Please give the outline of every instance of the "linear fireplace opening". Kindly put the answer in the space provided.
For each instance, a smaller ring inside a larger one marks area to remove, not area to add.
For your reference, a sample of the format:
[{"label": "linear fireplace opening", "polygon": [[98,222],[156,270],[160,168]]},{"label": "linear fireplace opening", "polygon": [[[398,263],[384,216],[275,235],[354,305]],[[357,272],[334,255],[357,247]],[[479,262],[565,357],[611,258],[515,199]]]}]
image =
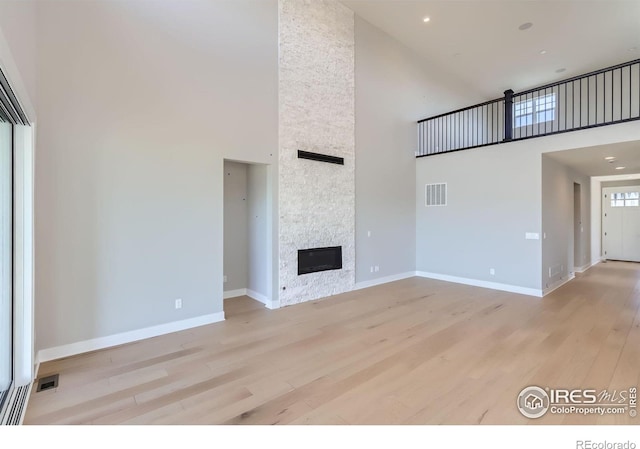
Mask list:
[{"label": "linear fireplace opening", "polygon": [[337,247],[314,248],[310,249],[298,250],[298,275],[306,274],[323,271],[342,269],[342,246],[335,246]]}]

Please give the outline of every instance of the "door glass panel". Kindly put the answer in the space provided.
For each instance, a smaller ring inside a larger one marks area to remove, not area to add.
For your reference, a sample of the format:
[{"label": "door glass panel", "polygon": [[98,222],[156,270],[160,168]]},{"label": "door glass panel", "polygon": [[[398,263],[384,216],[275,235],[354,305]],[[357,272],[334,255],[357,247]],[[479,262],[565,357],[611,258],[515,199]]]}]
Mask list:
[{"label": "door glass panel", "polygon": [[12,124],[0,122],[0,408],[5,400],[12,381],[13,364],[12,357],[12,316],[13,312],[12,275],[12,237],[13,208],[12,199],[13,195],[12,186]]}]

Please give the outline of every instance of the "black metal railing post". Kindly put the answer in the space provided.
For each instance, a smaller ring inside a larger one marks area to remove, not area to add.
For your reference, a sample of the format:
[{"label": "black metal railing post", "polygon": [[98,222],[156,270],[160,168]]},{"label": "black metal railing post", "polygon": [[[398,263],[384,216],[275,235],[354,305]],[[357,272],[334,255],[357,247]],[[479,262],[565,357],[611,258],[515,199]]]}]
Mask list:
[{"label": "black metal railing post", "polygon": [[504,141],[512,141],[513,125],[513,97],[514,91],[511,89],[504,91],[505,98],[504,96]]}]

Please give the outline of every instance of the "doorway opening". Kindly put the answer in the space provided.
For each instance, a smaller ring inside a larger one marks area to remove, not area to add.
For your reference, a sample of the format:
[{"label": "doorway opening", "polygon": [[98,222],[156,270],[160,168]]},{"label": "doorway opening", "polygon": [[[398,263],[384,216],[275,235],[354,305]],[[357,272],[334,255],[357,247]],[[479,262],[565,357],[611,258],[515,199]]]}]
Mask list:
[{"label": "doorway opening", "polygon": [[574,237],[573,250],[574,272],[582,271],[583,260],[582,247],[582,235],[583,231],[581,201],[581,185],[574,182],[573,189],[574,198],[573,199],[573,220],[574,226],[573,233]]},{"label": "doorway opening", "polygon": [[272,272],[270,223],[272,215],[269,194],[269,165],[224,160],[224,222],[223,261],[224,311],[227,318],[255,311],[271,305],[271,276]]},{"label": "doorway opening", "polygon": [[602,237],[604,258],[608,260],[616,260],[636,262],[640,262],[640,186],[636,185],[608,187],[602,189]]}]

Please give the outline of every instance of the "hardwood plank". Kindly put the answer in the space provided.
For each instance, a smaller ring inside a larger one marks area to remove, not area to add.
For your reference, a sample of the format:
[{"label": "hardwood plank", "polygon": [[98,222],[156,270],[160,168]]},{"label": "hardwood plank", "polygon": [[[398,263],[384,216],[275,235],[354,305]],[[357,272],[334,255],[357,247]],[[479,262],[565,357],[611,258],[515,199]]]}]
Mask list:
[{"label": "hardwood plank", "polygon": [[60,373],[60,386],[55,390],[31,394],[25,424],[478,424],[639,424],[627,415],[604,416],[550,415],[531,421],[517,411],[516,396],[525,387],[621,389],[640,384],[640,264],[609,262],[594,267],[543,299],[419,278],[412,278],[272,311],[245,296],[224,301],[227,321],[104,350],[46,363],[40,367],[40,374]]}]

